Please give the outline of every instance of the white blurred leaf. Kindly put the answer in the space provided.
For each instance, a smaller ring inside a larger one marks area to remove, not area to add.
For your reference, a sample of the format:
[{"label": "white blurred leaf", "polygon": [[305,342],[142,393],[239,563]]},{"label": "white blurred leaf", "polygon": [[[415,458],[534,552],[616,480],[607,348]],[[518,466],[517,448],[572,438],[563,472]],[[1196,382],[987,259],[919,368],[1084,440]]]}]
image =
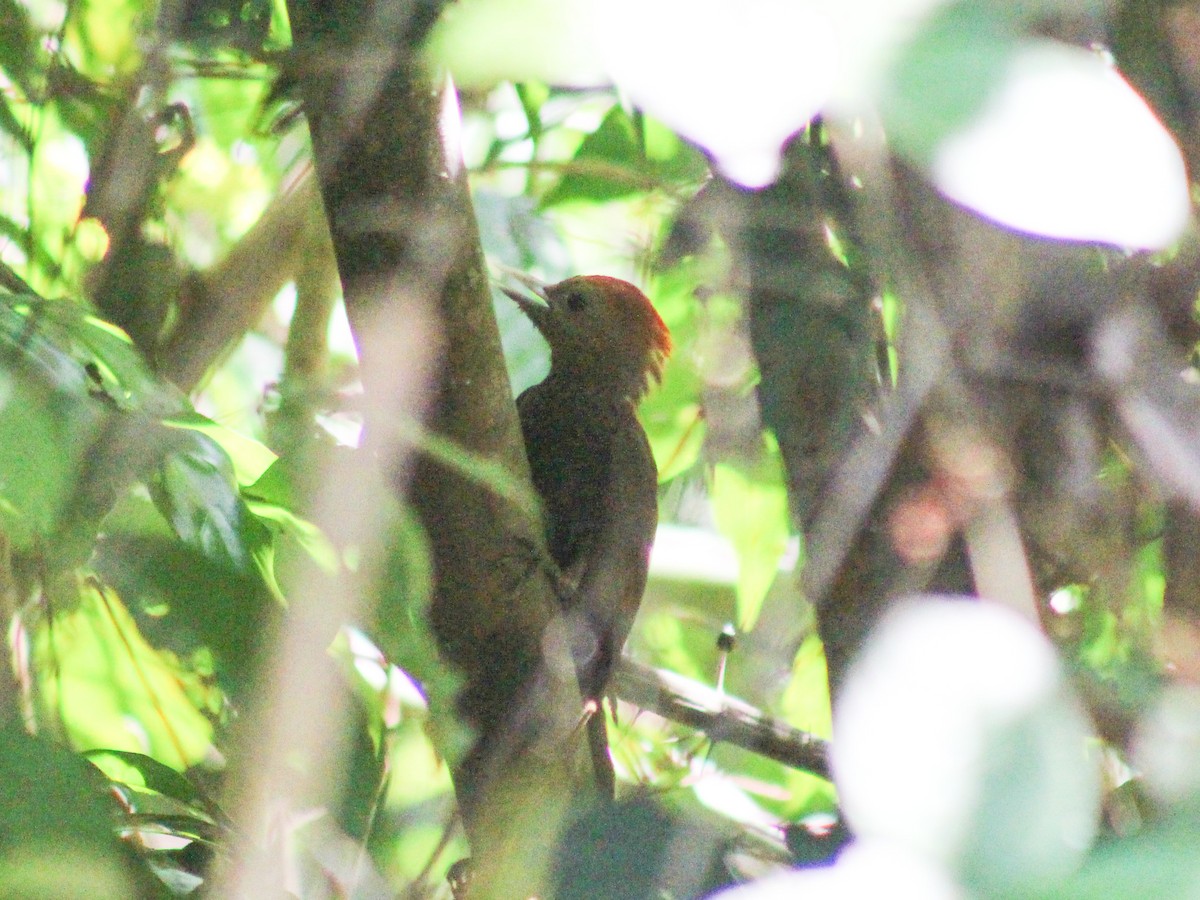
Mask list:
[{"label": "white blurred leaf", "polygon": [[830,867],[802,869],[770,877],[713,895],[724,900],[791,900],[810,897],[826,900],[859,900],[863,898],[910,897],[925,900],[957,900],[965,895],[943,869],[893,843],[859,840],[847,847],[840,855],[836,864]]},{"label": "white blurred leaf", "polygon": [[595,32],[610,74],[639,106],[711,152],[726,175],[747,186],[763,186],[776,176],[782,141],[806,124],[828,98],[834,80],[836,45],[828,18],[816,3],[787,0],[622,0],[594,4]]},{"label": "white blurred leaf", "polygon": [[975,884],[1002,891],[1044,886],[1069,873],[1080,861],[1094,834],[1099,798],[1097,767],[1086,759],[1089,730],[1082,712],[1062,677],[1052,647],[1036,629],[1013,612],[992,603],[926,597],[897,608],[882,621],[849,676],[834,711],[834,765],[843,811],[858,836],[896,842],[950,867]]},{"label": "white blurred leaf", "polygon": [[1139,724],[1134,750],[1136,764],[1144,774],[1144,783],[1156,799],[1163,803],[1178,803],[1200,796],[1200,690],[1193,685],[1174,685],[1167,689]]},{"label": "white blurred leaf", "polygon": [[1004,225],[1048,237],[1153,249],[1169,246],[1181,233],[1189,214],[1188,183],[1181,154],[1168,132],[1129,84],[1099,54],[1043,40],[1022,41],[1008,61],[1003,79],[971,123],[941,141],[931,165],[935,183],[947,196]]}]

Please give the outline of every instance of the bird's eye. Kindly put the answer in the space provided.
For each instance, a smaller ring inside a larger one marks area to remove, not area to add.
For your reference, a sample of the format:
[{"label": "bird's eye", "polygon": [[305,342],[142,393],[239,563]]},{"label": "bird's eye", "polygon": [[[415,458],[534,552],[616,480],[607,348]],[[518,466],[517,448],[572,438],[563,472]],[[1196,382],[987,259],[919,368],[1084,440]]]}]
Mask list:
[{"label": "bird's eye", "polygon": [[565,298],[565,302],[569,310],[573,312],[579,312],[585,307],[586,303],[584,295],[578,292],[569,292]]}]

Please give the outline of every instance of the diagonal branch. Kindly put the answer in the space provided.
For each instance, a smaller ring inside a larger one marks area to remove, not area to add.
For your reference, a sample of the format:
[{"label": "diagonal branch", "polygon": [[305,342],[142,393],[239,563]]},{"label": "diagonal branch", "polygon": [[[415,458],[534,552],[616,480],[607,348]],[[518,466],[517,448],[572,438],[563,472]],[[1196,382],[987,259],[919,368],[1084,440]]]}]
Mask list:
[{"label": "diagonal branch", "polygon": [[788,766],[826,778],[830,777],[828,754],[830,745],[825,740],[770,717],[748,703],[676,674],[636,663],[626,657],[622,660],[615,676],[614,691],[620,698],[657,715],[702,731],[715,742],[727,743],[758,754]]}]

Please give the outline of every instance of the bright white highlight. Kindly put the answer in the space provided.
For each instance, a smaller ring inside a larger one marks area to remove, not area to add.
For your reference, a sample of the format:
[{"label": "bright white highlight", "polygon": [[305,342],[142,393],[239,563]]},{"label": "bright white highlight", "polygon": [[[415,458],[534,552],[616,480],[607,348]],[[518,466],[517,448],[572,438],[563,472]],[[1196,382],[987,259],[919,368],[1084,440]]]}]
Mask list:
[{"label": "bright white highlight", "polygon": [[828,868],[803,869],[767,878],[717,894],[721,900],[792,900],[810,897],[825,900],[859,900],[884,897],[917,898],[924,900],[958,900],[965,896],[945,870],[895,844],[882,841],[858,840],[843,851],[835,865]]},{"label": "bright white highlight", "polygon": [[778,174],[780,147],[786,138],[805,125],[829,98],[836,69],[836,40],[827,16],[815,4],[783,0],[745,0],[735,3],[718,0],[620,0],[593,5],[597,37],[608,72],[636,104],[712,153],[722,171],[733,180],[750,187],[766,185]]},{"label": "bright white highlight", "polygon": [[[898,607],[882,621],[849,677],[834,712],[833,762],[844,812],[851,827],[862,838],[893,842],[960,872],[969,872],[999,887],[1024,887],[1065,875],[1082,856],[1093,834],[1098,803],[1098,773],[1086,758],[1087,723],[1064,682],[1051,646],[1035,627],[1011,611],[994,603],[927,597]],[[1012,878],[1023,879],[1020,885],[1004,884]]]},{"label": "bright white highlight", "polygon": [[1174,141],[1143,100],[1099,54],[1049,41],[1028,41],[1013,57],[1007,79],[971,126],[942,142],[933,164],[934,181],[947,196],[1006,226],[1047,237],[1104,243],[1133,248],[1156,249],[1168,246],[1180,235],[1189,215],[1188,185],[1182,157]]}]

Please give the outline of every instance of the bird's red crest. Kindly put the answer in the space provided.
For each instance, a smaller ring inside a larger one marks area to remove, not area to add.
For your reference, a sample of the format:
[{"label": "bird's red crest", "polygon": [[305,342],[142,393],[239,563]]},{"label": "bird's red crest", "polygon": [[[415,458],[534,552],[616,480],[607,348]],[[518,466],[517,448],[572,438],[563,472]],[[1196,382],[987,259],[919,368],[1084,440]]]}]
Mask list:
[{"label": "bird's red crest", "polygon": [[669,330],[647,296],[632,283],[609,276],[584,276],[589,281],[602,287],[604,291],[631,321],[634,326],[632,333],[645,336],[645,371],[648,377],[660,382],[665,363],[673,347]]}]

